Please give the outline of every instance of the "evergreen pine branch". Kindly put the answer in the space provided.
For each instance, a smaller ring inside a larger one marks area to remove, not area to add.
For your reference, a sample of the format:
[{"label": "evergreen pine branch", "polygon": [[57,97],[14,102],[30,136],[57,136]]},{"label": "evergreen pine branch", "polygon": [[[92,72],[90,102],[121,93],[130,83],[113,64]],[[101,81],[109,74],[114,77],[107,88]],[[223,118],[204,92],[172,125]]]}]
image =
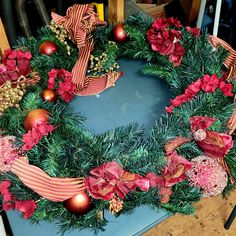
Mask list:
[{"label": "evergreen pine branch", "polygon": [[234,179],[236,179],[236,159],[235,155],[236,151],[236,145],[234,145],[229,152],[225,157],[225,160],[228,166],[229,166],[230,172]]},{"label": "evergreen pine branch", "polygon": [[165,66],[160,64],[149,64],[144,67],[142,71],[143,71],[144,74],[148,75],[157,76],[157,77],[166,79],[166,80],[168,83],[172,81],[175,76],[177,76],[176,72],[172,65],[170,63],[166,63]]},{"label": "evergreen pine branch", "polygon": [[42,103],[42,99],[40,95],[40,94],[39,90],[38,92],[30,92],[25,95],[21,103],[22,109],[27,112],[29,112],[31,110],[39,108]]},{"label": "evergreen pine branch", "polygon": [[154,19],[154,18],[148,15],[143,13],[144,12],[138,11],[140,12],[131,12],[128,17],[125,23],[133,27],[141,28],[144,33],[150,28],[152,23],[153,23]]},{"label": "evergreen pine branch", "polygon": [[8,108],[2,115],[1,113],[0,125],[0,129],[2,129],[1,133],[7,135],[5,134],[12,135],[16,135],[18,131],[18,129],[21,129],[24,118],[24,114],[19,110],[16,108]]},{"label": "evergreen pine branch", "polygon": [[172,187],[174,192],[171,196],[171,199],[169,203],[165,204],[161,204],[162,207],[173,213],[177,213],[178,212],[184,214],[192,214],[195,212],[195,208],[190,204],[199,200],[200,200],[201,196],[201,191],[198,189],[189,185],[190,184],[186,181],[185,181],[178,183]]}]

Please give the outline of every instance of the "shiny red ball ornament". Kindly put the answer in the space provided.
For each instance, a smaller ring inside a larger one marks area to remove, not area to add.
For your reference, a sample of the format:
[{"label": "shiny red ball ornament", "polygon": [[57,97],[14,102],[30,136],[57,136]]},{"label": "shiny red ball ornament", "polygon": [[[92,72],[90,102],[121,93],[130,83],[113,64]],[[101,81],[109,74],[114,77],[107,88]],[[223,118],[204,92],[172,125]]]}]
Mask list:
[{"label": "shiny red ball ornament", "polygon": [[26,117],[24,121],[24,127],[26,131],[30,130],[37,125],[43,122],[48,122],[50,113],[47,110],[43,109],[33,109],[35,110],[30,111]]},{"label": "shiny red ball ornament", "polygon": [[124,29],[124,26],[126,26],[122,23],[118,23],[120,24],[115,25],[112,30],[113,34],[113,37],[116,42],[120,42],[121,43],[126,41],[127,39],[127,35]]},{"label": "shiny red ball ornament", "polygon": [[39,47],[39,53],[42,54],[50,55],[58,50],[58,45],[51,41],[44,41]]},{"label": "shiny red ball ornament", "polygon": [[52,102],[56,101],[57,97],[56,91],[52,89],[47,89],[49,88],[43,90],[41,95],[43,100],[45,101]]},{"label": "shiny red ball ornament", "polygon": [[91,200],[89,196],[88,196],[86,192],[82,192],[68,199],[63,202],[64,207],[71,213],[79,215],[82,215],[86,213],[90,210],[91,204]]}]

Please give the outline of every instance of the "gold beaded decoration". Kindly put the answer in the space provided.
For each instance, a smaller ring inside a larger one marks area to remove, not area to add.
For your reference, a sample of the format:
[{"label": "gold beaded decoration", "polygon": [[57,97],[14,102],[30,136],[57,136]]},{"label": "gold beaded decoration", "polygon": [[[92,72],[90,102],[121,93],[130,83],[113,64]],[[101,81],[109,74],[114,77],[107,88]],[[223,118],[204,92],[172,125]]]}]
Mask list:
[{"label": "gold beaded decoration", "polygon": [[2,87],[0,89],[0,112],[4,112],[7,108],[14,107],[19,107],[19,103],[23,96],[25,92],[24,84],[17,84],[16,86],[12,86],[12,85],[11,81],[6,81]]},{"label": "gold beaded decoration", "polygon": [[87,72],[90,73],[95,76],[102,72],[106,72],[106,73],[110,72],[114,72],[115,70],[119,68],[119,66],[116,62],[111,65],[110,66],[108,69],[104,69],[105,65],[108,61],[108,54],[103,52],[100,56],[96,57],[92,55],[90,55],[90,63],[89,68]]},{"label": "gold beaded decoration", "polygon": [[30,85],[34,84],[40,80],[40,78],[38,74],[36,73],[32,73],[30,78],[26,78],[25,76],[20,76],[18,80],[14,82],[13,82],[9,80],[4,83],[0,88],[0,113],[3,113],[7,108],[14,107],[19,107],[19,103],[21,100],[23,96],[26,91],[26,87]]},{"label": "gold beaded decoration", "polygon": [[67,50],[67,54],[69,55],[71,54],[70,51],[70,47],[67,42],[66,39],[68,36],[67,32],[63,25],[59,25],[57,24],[53,21],[52,20],[49,26],[49,27],[56,36],[55,37],[63,44],[64,44]]}]

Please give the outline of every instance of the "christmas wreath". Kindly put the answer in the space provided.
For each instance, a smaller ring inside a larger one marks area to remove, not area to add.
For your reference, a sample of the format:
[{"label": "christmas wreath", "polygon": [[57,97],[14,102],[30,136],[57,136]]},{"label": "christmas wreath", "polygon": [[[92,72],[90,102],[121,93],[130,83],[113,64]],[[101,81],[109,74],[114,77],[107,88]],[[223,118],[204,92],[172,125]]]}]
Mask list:
[{"label": "christmas wreath", "polygon": [[[39,29],[37,38],[20,38],[14,49],[6,50],[1,59],[0,70],[0,112],[0,165],[1,177],[0,190],[3,210],[14,209],[19,210],[24,218],[30,218],[33,223],[43,220],[56,221],[62,232],[71,229],[85,229],[102,230],[107,223],[101,213],[106,209],[117,216],[126,213],[141,205],[148,205],[154,208],[163,208],[173,213],[193,214],[194,210],[192,203],[197,201],[202,197],[214,196],[221,193],[225,195],[235,188],[236,168],[234,137],[235,120],[234,113],[234,74],[235,52],[231,47],[221,40],[193,28],[185,27],[175,18],[155,19],[139,13],[131,14],[123,25],[109,26],[99,20],[91,5],[74,5],[68,9],[65,17],[53,13],[51,25]],[[128,57],[147,61],[143,72],[166,80],[174,96],[162,117],[151,129],[146,137],[141,126],[134,124],[117,128],[98,135],[87,130],[83,125],[84,117],[73,113],[70,103],[76,93],[81,96],[96,94],[112,86],[122,74],[118,69],[117,58]]]}]

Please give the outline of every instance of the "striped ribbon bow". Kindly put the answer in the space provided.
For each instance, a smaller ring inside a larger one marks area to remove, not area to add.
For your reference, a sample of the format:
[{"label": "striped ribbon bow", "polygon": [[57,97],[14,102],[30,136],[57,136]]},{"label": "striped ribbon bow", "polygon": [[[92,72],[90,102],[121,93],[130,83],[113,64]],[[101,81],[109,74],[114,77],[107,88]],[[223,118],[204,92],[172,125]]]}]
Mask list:
[{"label": "striped ribbon bow", "polygon": [[27,186],[44,198],[56,202],[61,202],[72,197],[77,194],[86,190],[84,183],[84,178],[61,178],[51,177],[38,167],[33,165],[30,165],[26,157],[22,157],[15,160],[11,167],[11,172],[17,175],[20,180]]},{"label": "striped ribbon bow", "polygon": [[91,76],[86,76],[90,54],[94,47],[94,44],[91,32],[99,25],[106,25],[106,22],[99,20],[98,16],[94,10],[94,6],[90,4],[75,4],[68,8],[66,12],[66,16],[61,16],[53,12],[51,15],[53,20],[56,24],[64,26],[70,36],[71,40],[75,42],[79,51],[78,59],[72,70],[72,82],[77,85],[77,90],[76,94],[82,96],[97,94],[114,85],[116,81],[122,74],[122,72],[112,72],[104,74],[99,77]]}]

